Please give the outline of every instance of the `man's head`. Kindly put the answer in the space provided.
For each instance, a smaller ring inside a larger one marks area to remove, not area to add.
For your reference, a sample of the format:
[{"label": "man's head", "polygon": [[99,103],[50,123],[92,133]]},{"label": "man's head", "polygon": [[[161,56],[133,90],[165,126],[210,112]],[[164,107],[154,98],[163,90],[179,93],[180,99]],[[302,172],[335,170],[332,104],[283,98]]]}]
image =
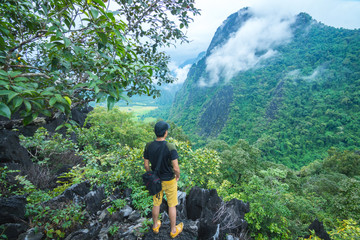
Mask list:
[{"label": "man's head", "polygon": [[154,131],[157,137],[164,137],[166,132],[170,127],[169,124],[163,121],[160,121],[155,124]]}]

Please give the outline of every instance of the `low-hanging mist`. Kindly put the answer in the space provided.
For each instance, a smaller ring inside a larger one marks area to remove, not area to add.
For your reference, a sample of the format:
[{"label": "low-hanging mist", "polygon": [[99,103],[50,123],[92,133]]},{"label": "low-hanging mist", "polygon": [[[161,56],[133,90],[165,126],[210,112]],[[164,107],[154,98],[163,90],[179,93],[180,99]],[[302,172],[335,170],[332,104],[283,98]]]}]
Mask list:
[{"label": "low-hanging mist", "polygon": [[211,86],[217,83],[223,78],[226,83],[239,72],[248,70],[257,66],[264,60],[274,56],[277,52],[274,49],[278,46],[291,40],[292,34],[289,26],[294,22],[294,17],[288,17],[262,14],[258,16],[254,11],[254,16],[245,23],[225,44],[214,49],[206,60],[206,66],[207,78],[201,78],[199,84],[201,86]]}]

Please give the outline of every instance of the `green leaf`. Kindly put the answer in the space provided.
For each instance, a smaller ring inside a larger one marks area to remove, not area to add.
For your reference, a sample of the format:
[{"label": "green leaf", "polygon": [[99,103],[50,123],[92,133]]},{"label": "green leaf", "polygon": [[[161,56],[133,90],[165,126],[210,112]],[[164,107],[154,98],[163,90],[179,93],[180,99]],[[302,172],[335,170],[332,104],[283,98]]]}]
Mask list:
[{"label": "green leaf", "polygon": [[64,127],[66,125],[62,124],[58,126],[58,127],[54,130],[57,131]]},{"label": "green leaf", "polygon": [[57,99],[54,97],[52,97],[49,102],[49,105],[52,106],[57,102]]},{"label": "green leaf", "polygon": [[19,82],[28,81],[29,79],[25,77],[18,77],[14,79],[15,82]]},{"label": "green leaf", "polygon": [[8,89],[9,87],[9,82],[4,81],[0,80],[0,85],[1,85]]},{"label": "green leaf", "polygon": [[52,115],[50,111],[48,110],[42,110],[41,113],[48,117],[51,117]]},{"label": "green leaf", "polygon": [[97,3],[104,8],[106,8],[106,6],[102,0],[92,0],[96,3]]},{"label": "green leaf", "polygon": [[72,102],[70,98],[68,96],[64,96],[64,98],[67,102],[69,105],[70,107],[72,103]]},{"label": "green leaf", "polygon": [[59,102],[66,103],[65,99],[59,94],[55,94],[55,95],[57,102]]},{"label": "green leaf", "polygon": [[106,45],[108,41],[107,36],[106,34],[102,32],[98,32],[98,36],[99,36],[103,44]]},{"label": "green leaf", "polygon": [[54,93],[49,91],[43,91],[43,93],[42,91],[40,95],[43,96],[50,96],[54,95]]},{"label": "green leaf", "polygon": [[10,90],[0,90],[0,95],[8,95],[14,92]]},{"label": "green leaf", "polygon": [[58,28],[56,25],[52,25],[49,29],[48,32],[52,32]]},{"label": "green leaf", "polygon": [[38,115],[38,113],[33,113],[28,116],[24,118],[23,123],[25,126],[32,122]]},{"label": "green leaf", "polygon": [[19,75],[23,72],[17,71],[13,72],[9,72],[10,77],[13,78],[18,75]]},{"label": "green leaf", "polygon": [[24,104],[26,109],[26,112],[30,112],[31,110],[31,105],[29,101],[28,100],[24,100]]},{"label": "green leaf", "polygon": [[92,15],[94,19],[98,19],[97,18],[99,14],[99,11],[96,9],[92,7],[90,9]]},{"label": "green leaf", "polygon": [[59,103],[57,103],[53,106],[62,112],[65,112],[65,107]]},{"label": "green leaf", "polygon": [[8,102],[9,102],[20,93],[12,92],[8,94]]},{"label": "green leaf", "polygon": [[100,90],[98,86],[95,86],[94,89],[95,94],[99,93]]},{"label": "green leaf", "polygon": [[79,54],[84,55],[85,53],[84,49],[80,47],[76,46],[73,46],[73,49],[76,54]]},{"label": "green leaf", "polygon": [[115,22],[115,18],[113,13],[112,12],[108,12],[106,15],[114,22]]},{"label": "green leaf", "polygon": [[23,99],[22,98],[17,96],[18,97],[15,97],[13,101],[14,107],[14,109],[18,108],[23,102]]},{"label": "green leaf", "polygon": [[64,42],[66,48],[70,46],[71,44],[71,42],[69,38],[65,37],[63,38]]},{"label": "green leaf", "polygon": [[9,120],[11,117],[11,112],[9,107],[5,104],[1,102],[0,103],[0,115],[8,118]]},{"label": "green leaf", "polygon": [[8,75],[6,71],[0,70],[0,75],[6,77],[6,79]]},{"label": "green leaf", "polygon": [[108,96],[107,101],[107,108],[110,110],[113,108],[116,102],[116,99],[114,97],[110,96]]}]

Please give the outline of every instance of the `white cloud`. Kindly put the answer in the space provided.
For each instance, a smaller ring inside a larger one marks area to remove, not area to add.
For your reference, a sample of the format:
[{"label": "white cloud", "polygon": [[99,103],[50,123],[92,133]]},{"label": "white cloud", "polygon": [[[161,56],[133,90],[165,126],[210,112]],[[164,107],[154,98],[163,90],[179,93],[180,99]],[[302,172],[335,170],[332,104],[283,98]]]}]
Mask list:
[{"label": "white cloud", "polygon": [[200,79],[200,86],[211,86],[220,81],[220,78],[224,78],[225,82],[230,80],[234,75],[241,71],[245,71],[258,65],[262,60],[267,59],[275,55],[276,51],[273,48],[289,41],[292,36],[290,29],[290,25],[294,20],[294,18],[285,18],[281,15],[277,16],[272,14],[267,15],[265,11],[259,14],[255,11],[255,17],[251,18],[242,26],[234,36],[227,41],[224,45],[214,49],[206,61],[206,70],[208,74],[207,79]]},{"label": "white cloud", "polygon": [[190,69],[191,65],[189,64],[181,68],[177,67],[175,63],[174,62],[170,62],[169,67],[170,70],[177,79],[174,83],[175,84],[183,84],[187,77],[187,75]]},{"label": "white cloud", "polygon": [[[323,23],[337,27],[355,28],[360,26],[360,14],[358,14],[360,7],[360,2],[352,1],[326,0],[317,0],[316,2],[312,0],[295,0],[291,1],[285,0],[253,0],[248,2],[254,17],[249,20],[240,28],[236,34],[232,37],[223,45],[213,50],[211,54],[207,59],[206,65],[207,76],[199,80],[199,86],[211,86],[222,80],[228,81],[240,71],[245,71],[258,66],[264,60],[276,55],[274,48],[291,40],[292,36],[290,26],[298,13],[303,12],[309,13],[315,20],[322,21]],[[314,76],[308,76],[312,79],[318,74],[314,71]]]},{"label": "white cloud", "polygon": [[194,22],[190,24],[187,34],[191,43],[180,45],[175,48],[167,49],[166,52],[170,54],[173,60],[179,64],[188,59],[196,57],[201,51],[205,51],[209,45],[212,38],[216,30],[227,17],[231,14],[246,6],[256,8],[259,16],[262,14],[269,15],[269,13],[286,16],[295,15],[301,12],[305,12],[311,15],[314,19],[327,25],[352,29],[356,28],[360,28],[360,1],[349,0],[347,1],[341,0],[269,0],[208,0],[196,0],[196,6],[202,10],[201,15],[194,18]]}]

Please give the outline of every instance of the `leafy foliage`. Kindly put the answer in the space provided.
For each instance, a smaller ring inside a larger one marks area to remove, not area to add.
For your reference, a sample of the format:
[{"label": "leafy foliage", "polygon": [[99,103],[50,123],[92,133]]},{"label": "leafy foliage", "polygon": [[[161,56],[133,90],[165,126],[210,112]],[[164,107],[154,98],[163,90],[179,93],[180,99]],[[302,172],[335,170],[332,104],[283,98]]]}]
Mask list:
[{"label": "leafy foliage", "polygon": [[[72,107],[91,101],[106,101],[110,110],[116,101],[135,94],[160,95],[155,86],[154,77],[159,85],[164,82],[172,82],[167,69],[168,58],[163,52],[159,51],[159,47],[170,44],[176,40],[187,41],[181,29],[187,26],[191,19],[189,13],[198,14],[198,9],[194,8],[193,0],[188,0],[179,2],[158,1],[154,3],[150,1],[117,1],[119,7],[118,11],[110,11],[103,0],[70,0],[52,1],[38,0],[34,1],[24,0],[0,1],[0,115],[10,119],[15,112],[20,112],[26,125],[31,122],[40,114],[51,117],[57,112],[69,114]],[[180,25],[176,25],[170,18],[169,13],[179,19]],[[144,36],[151,40],[144,42]]]},{"label": "leafy foliage", "polygon": [[355,239],[359,237],[360,235],[360,230],[359,226],[356,221],[352,220],[354,219],[348,219],[350,220],[345,220],[341,221],[335,229],[330,232],[330,236],[335,240],[341,240],[339,239],[346,240]]},{"label": "leafy foliage", "polygon": [[9,170],[10,169],[6,166],[2,167],[0,167],[0,173],[1,171],[0,178],[0,197],[9,197],[15,189],[16,187],[15,185],[11,184],[10,183],[9,179],[10,175],[19,171]]},{"label": "leafy foliage", "polygon": [[86,120],[85,124],[90,124],[92,128],[78,128],[78,136],[79,136],[78,140],[80,147],[91,146],[100,149],[109,150],[119,144],[124,146],[125,144],[131,147],[139,146],[145,142],[149,141],[153,138],[152,129],[149,125],[134,121],[132,113],[121,112],[117,107],[108,112],[108,110],[100,107],[91,112]]},{"label": "leafy foliage", "polygon": [[32,160],[40,165],[46,165],[52,159],[53,164],[57,160],[57,156],[71,152],[76,154],[77,148],[76,144],[72,141],[64,137],[60,134],[56,133],[50,136],[48,132],[45,128],[41,127],[37,129],[34,135],[29,137],[25,137],[24,135],[20,135],[20,142],[28,151],[32,158]]}]

